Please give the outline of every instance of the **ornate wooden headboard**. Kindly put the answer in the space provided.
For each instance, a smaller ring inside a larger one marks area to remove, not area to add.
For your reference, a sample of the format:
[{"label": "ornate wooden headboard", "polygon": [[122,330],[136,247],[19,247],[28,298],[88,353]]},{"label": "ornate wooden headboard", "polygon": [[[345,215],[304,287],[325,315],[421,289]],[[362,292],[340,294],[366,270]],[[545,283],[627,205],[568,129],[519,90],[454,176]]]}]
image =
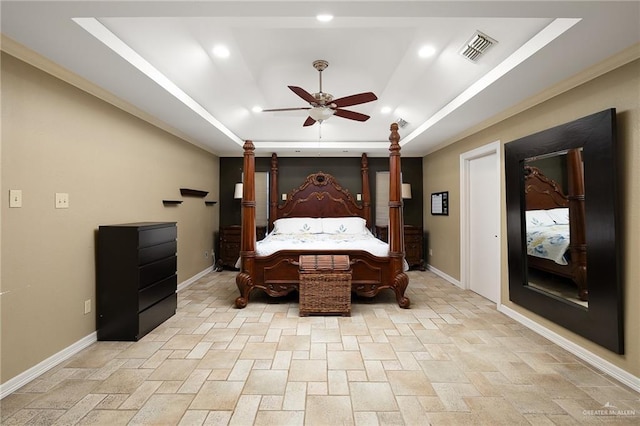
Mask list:
[{"label": "ornate wooden headboard", "polygon": [[547,177],[536,167],[524,165],[525,181],[526,210],[537,210],[550,209],[562,207],[569,207],[569,199],[555,181]]},{"label": "ornate wooden headboard", "polygon": [[322,172],[317,172],[307,176],[305,180],[299,187],[294,189],[288,194],[286,202],[277,208],[277,218],[300,217],[345,217],[354,216],[361,217],[366,219],[364,207],[358,204],[349,191],[341,186],[336,180],[333,175]]},{"label": "ornate wooden headboard", "polygon": [[269,230],[273,229],[273,223],[277,218],[296,217],[343,217],[356,216],[365,219],[367,227],[371,227],[371,199],[369,181],[368,160],[366,154],[362,154],[361,161],[362,201],[358,203],[346,188],[342,187],[331,174],[320,172],[309,175],[301,185],[288,193],[286,202],[279,206],[278,163],[277,155],[273,153],[271,159],[269,204],[270,208],[269,219]]}]

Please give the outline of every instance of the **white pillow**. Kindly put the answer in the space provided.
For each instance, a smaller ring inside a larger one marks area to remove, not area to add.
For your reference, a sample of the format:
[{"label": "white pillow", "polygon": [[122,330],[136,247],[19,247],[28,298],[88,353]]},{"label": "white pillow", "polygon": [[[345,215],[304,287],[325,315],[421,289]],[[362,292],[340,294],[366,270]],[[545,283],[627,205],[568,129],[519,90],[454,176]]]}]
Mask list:
[{"label": "white pillow", "polygon": [[366,233],[366,222],[363,218],[357,217],[342,217],[338,218],[322,218],[322,228],[324,233],[335,234],[359,234]]},{"label": "white pillow", "polygon": [[527,228],[532,227],[551,226],[556,224],[546,210],[527,210],[526,213],[526,224]]},{"label": "white pillow", "polygon": [[317,218],[284,218],[275,220],[273,234],[296,234],[305,233],[314,234],[323,232],[322,227],[321,219]]},{"label": "white pillow", "polygon": [[569,208],[557,208],[555,209],[546,210],[548,214],[555,224],[562,225],[569,225]]}]

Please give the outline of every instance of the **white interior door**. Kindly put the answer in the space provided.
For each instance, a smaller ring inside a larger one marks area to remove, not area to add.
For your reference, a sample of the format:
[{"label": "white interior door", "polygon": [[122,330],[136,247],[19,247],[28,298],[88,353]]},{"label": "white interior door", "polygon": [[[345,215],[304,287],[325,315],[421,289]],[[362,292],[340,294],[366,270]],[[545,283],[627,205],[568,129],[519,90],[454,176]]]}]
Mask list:
[{"label": "white interior door", "polygon": [[497,148],[499,145],[490,144],[487,149],[468,153],[466,157],[461,157],[461,164],[464,170],[464,188],[462,194],[466,199],[464,216],[466,221],[464,242],[467,246],[463,250],[467,257],[461,263],[466,270],[462,275],[466,280],[465,287],[494,302],[499,303],[500,293],[500,242],[499,233],[500,219],[499,196],[499,165]]}]

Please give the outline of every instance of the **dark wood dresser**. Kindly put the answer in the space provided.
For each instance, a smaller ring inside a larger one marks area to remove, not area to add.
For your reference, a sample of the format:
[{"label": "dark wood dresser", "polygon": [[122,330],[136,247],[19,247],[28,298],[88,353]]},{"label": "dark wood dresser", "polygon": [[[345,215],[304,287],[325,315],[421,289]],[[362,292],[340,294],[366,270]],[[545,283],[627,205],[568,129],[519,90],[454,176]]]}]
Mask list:
[{"label": "dark wood dresser", "polygon": [[96,297],[97,319],[97,340],[110,340],[136,341],[176,313],[177,299],[176,291],[177,283],[177,245],[176,241],[177,231],[176,222],[145,222],[100,226],[98,232],[97,279]]},{"label": "dark wood dresser", "polygon": [[[225,267],[234,269],[238,269],[235,266],[240,256],[241,232],[241,226],[237,225],[231,225],[229,226],[224,226],[220,228],[219,239],[220,243],[219,256],[215,268],[216,271],[221,271]],[[258,226],[256,229],[256,234],[257,240],[265,239],[266,231],[266,227],[262,226]]]},{"label": "dark wood dresser", "polygon": [[[426,269],[423,257],[423,229],[420,227],[409,225],[404,225],[404,232],[405,257],[410,268],[415,268],[423,271]],[[376,237],[388,243],[388,228],[385,226],[375,226]]]}]

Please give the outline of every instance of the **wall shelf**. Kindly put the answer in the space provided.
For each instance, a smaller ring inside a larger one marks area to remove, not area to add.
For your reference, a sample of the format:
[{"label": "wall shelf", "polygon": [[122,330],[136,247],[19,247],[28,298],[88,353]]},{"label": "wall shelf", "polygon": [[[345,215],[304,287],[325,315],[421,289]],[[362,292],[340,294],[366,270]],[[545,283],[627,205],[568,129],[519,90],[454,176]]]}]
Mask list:
[{"label": "wall shelf", "polygon": [[208,191],[204,191],[186,188],[180,188],[180,192],[182,196],[191,196],[204,198],[208,193]]},{"label": "wall shelf", "polygon": [[162,200],[162,203],[166,206],[174,205],[178,205],[182,203],[184,201],[178,200]]}]

